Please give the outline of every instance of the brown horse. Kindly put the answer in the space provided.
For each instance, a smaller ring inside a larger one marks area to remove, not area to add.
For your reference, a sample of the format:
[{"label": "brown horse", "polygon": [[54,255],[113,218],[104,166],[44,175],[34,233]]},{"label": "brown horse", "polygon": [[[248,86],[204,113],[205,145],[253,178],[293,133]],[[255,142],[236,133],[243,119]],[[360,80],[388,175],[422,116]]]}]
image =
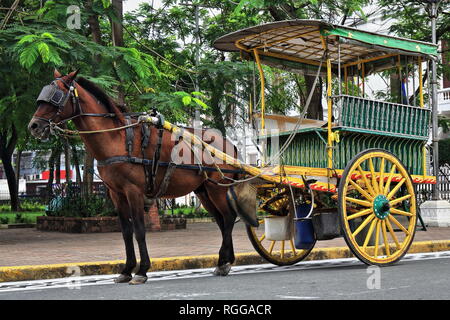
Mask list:
[{"label": "brown horse", "polygon": [[[127,122],[120,107],[99,88],[91,82],[81,77],[76,77],[77,71],[64,76],[55,70],[55,79],[51,85],[44,87],[38,99],[38,108],[28,126],[33,136],[40,139],[47,138],[49,134],[55,130],[55,124],[61,124],[71,119],[79,131],[93,131],[124,126]],[[99,173],[109,191],[112,200],[118,212],[126,251],[126,264],[120,275],[115,281],[119,283],[127,282],[133,284],[145,283],[150,265],[150,260],[145,239],[144,210],[144,196],[146,192],[146,177],[144,165],[122,161],[116,161],[98,167]],[[167,186],[162,194],[157,195],[161,198],[174,198],[195,192],[205,209],[214,216],[222,234],[222,240],[217,267],[214,272],[215,275],[227,275],[235,259],[232,240],[232,232],[236,217],[236,213],[230,207],[226,199],[227,187],[217,185],[213,181],[228,183],[222,174],[230,178],[236,178],[238,174],[234,168],[223,164],[218,165],[225,172],[195,170],[193,158],[191,168],[179,166],[174,169]],[[132,150],[129,155],[126,145],[128,139],[126,129],[80,135],[88,151],[100,162],[113,158],[124,159],[128,156],[153,159],[159,141],[160,143],[159,162],[164,163],[171,163],[171,154],[176,142],[167,130],[161,130],[161,140],[158,141],[160,131],[154,125],[150,126],[149,143],[145,151],[141,150],[141,141],[143,137],[142,124],[132,127]],[[236,157],[236,150],[230,142],[221,138],[207,142],[221,150],[233,150],[229,155]],[[164,179],[168,167],[159,166],[154,177],[154,190],[156,194]],[[133,278],[131,273],[137,264],[133,241],[133,232],[138,243],[140,258],[139,268]]]}]

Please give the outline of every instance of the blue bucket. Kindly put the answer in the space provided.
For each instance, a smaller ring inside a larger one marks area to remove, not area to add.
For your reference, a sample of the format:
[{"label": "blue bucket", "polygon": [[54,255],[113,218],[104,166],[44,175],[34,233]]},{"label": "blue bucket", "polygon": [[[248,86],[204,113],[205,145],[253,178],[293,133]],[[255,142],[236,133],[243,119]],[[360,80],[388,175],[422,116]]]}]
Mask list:
[{"label": "blue bucket", "polygon": [[295,247],[298,249],[309,249],[315,243],[315,238],[313,226],[311,218],[305,218],[309,213],[311,209],[311,204],[303,204],[296,206],[296,218],[299,219],[295,221]]}]

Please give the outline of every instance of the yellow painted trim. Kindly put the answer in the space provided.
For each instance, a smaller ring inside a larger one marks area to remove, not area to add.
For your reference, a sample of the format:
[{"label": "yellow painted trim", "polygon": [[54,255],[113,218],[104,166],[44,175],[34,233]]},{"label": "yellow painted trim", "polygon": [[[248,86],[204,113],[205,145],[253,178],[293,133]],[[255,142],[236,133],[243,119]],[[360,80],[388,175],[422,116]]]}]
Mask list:
[{"label": "yellow painted trim", "polygon": [[[69,267],[92,267],[92,274],[98,275],[115,274],[119,272],[118,268],[126,262],[123,260],[86,262],[57,264],[17,266],[0,267],[0,282],[7,282],[29,280],[51,279],[65,276],[58,273],[58,269],[65,269]],[[152,267],[150,271],[184,270],[203,266],[205,267],[216,267],[218,255],[202,255],[200,256],[182,256],[167,258],[152,258]],[[316,248],[311,251],[305,259],[305,261],[346,258],[354,257],[348,247],[333,247],[331,248]],[[450,250],[450,240],[433,240],[425,241],[413,242],[407,253],[421,253],[447,251]],[[258,264],[268,263],[255,252],[245,252],[243,253],[236,253],[236,260],[235,265]],[[103,265],[110,265],[111,269],[104,270]],[[87,275],[90,273],[84,273],[82,268],[82,275]],[[45,275],[39,271],[46,270]]]},{"label": "yellow painted trim", "polygon": [[422,80],[423,76],[422,67],[422,58],[420,55],[418,58],[419,80],[419,97],[420,101],[419,103],[421,108],[425,107],[424,106],[423,86],[423,82]]},{"label": "yellow painted trim", "polygon": [[328,159],[327,164],[328,169],[332,169],[333,165],[332,158],[333,160],[333,152],[332,148],[333,144],[332,119],[332,105],[333,107],[331,95],[332,97],[332,82],[331,63],[331,59],[327,57],[327,94],[328,116],[328,144],[327,155]]},{"label": "yellow painted trim", "polygon": [[258,51],[259,50],[255,49],[253,51],[257,65],[259,72],[260,76],[261,90],[260,95],[261,93],[261,129],[263,136],[265,133],[265,121],[264,117],[265,111],[265,81],[263,69],[261,65],[260,59],[259,56]]},{"label": "yellow painted trim", "polygon": [[[387,160],[397,167],[397,169],[402,177],[402,181],[407,183],[405,185],[410,196],[410,210],[411,216],[407,228],[401,229],[406,233],[399,249],[386,257],[381,257],[384,253],[378,254],[379,244],[379,232],[382,219],[378,218],[375,214],[369,215],[359,226],[354,233],[350,227],[346,204],[345,200],[341,208],[344,223],[343,228],[346,240],[353,249],[358,255],[361,260],[365,260],[373,264],[387,264],[395,262],[402,257],[409,247],[413,240],[417,217],[415,193],[412,179],[409,179],[409,175],[406,168],[400,163],[398,159],[390,154],[380,151],[374,151],[365,154],[358,158],[349,169],[349,173],[345,178],[344,185],[339,196],[346,200],[350,199],[347,195],[350,185],[349,180],[353,179],[352,175],[359,173],[359,167],[363,161],[369,160],[369,166],[373,163],[373,158],[379,158]],[[375,248],[366,248],[358,243],[356,239],[356,234],[367,226],[373,219],[377,220],[376,231]],[[379,186],[372,174],[372,185],[377,195],[384,194],[383,190],[379,190]],[[403,185],[399,182],[396,187],[390,193],[387,197],[389,200],[392,195],[398,191],[397,187]],[[397,220],[390,214],[387,218],[400,228],[402,226],[397,224]],[[355,201],[356,199],[350,201],[367,206],[362,200]],[[373,203],[369,203],[370,208]]]},{"label": "yellow painted trim", "polygon": [[365,63],[362,63],[361,69],[362,73],[362,95],[364,99],[365,96]]},{"label": "yellow painted trim", "polygon": [[376,57],[368,58],[348,63],[343,65],[344,68],[351,66],[357,65],[361,63],[365,63],[379,60],[390,57],[395,56],[397,56],[397,54],[388,54],[379,56]]},{"label": "yellow painted trim", "polygon": [[[297,175],[327,177],[329,169],[325,168],[302,167],[300,166],[288,166],[283,166],[283,171],[288,175]],[[411,175],[414,183],[436,183],[436,176],[420,175]],[[332,170],[337,174],[338,177],[341,177],[344,171],[345,170],[339,169]],[[278,166],[272,169],[273,174],[280,174],[280,167]],[[393,174],[392,177],[393,181],[396,181],[402,176],[398,174]],[[371,171],[363,171],[363,173],[366,177],[371,175]],[[390,177],[384,175],[384,180],[386,180]],[[377,176],[377,180],[380,178]]]},{"label": "yellow painted trim", "polygon": [[422,149],[422,158],[423,174],[424,179],[427,175],[427,167],[426,158],[427,152],[426,154],[426,149],[425,144]]},{"label": "yellow painted trim", "polygon": [[289,60],[295,62],[303,63],[316,66],[320,66],[320,62],[319,62],[312,60],[295,57],[287,55],[280,54],[272,52],[266,51],[267,52],[262,51],[258,51],[259,55],[268,56],[277,58],[285,60]]},{"label": "yellow painted trim", "polygon": [[326,50],[327,49],[327,45],[325,37],[321,34],[320,33],[320,37],[322,45],[323,50]]}]

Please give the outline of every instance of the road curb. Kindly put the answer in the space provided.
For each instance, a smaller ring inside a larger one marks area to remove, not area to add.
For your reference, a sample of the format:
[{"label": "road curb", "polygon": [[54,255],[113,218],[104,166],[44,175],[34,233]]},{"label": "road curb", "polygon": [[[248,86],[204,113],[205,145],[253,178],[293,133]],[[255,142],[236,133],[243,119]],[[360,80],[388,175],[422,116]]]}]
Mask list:
[{"label": "road curb", "polygon": [[[41,265],[4,267],[0,267],[0,282],[6,282],[30,280],[61,278],[75,276],[118,274],[123,267],[125,260],[116,260],[114,261],[106,261]],[[203,256],[187,256],[164,258],[153,258],[150,272],[159,271],[184,270],[188,269],[209,268],[216,266],[218,255],[205,255]],[[319,248],[313,249],[306,259],[306,261],[331,259],[348,258],[354,257],[348,247],[335,247],[333,248]],[[450,250],[450,240],[436,240],[413,243],[407,253],[426,253]],[[237,253],[235,265],[261,264],[267,262],[256,253]]]}]

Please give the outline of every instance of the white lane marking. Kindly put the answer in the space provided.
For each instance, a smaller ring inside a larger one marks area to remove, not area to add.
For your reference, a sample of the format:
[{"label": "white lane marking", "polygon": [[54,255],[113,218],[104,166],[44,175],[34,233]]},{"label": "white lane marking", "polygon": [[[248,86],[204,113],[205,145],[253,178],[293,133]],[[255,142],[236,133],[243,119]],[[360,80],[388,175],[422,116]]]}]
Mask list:
[{"label": "white lane marking", "polygon": [[[22,291],[43,290],[57,288],[64,288],[71,289],[75,286],[83,287],[87,286],[106,285],[114,285],[114,279],[119,275],[107,275],[85,276],[51,279],[27,281],[6,282],[0,283],[0,294],[9,292]],[[363,265],[357,258],[343,258],[341,259],[332,259],[326,260],[306,261],[290,266],[279,267],[272,264],[247,265],[241,266],[233,266],[230,275],[249,274],[273,272],[280,272],[313,269],[318,269],[342,267],[357,265]],[[182,279],[187,279],[207,277],[214,277],[212,275],[214,268],[206,268],[204,269],[193,269],[173,271],[161,271],[148,273],[148,281],[153,282]],[[450,258],[450,251],[444,251],[442,252],[408,254],[400,261],[406,263],[411,261],[420,260],[441,259]]]},{"label": "white lane marking", "polygon": [[284,299],[288,299],[301,300],[309,300],[320,299],[320,297],[311,297],[297,296],[281,295],[276,295],[276,297]]}]

